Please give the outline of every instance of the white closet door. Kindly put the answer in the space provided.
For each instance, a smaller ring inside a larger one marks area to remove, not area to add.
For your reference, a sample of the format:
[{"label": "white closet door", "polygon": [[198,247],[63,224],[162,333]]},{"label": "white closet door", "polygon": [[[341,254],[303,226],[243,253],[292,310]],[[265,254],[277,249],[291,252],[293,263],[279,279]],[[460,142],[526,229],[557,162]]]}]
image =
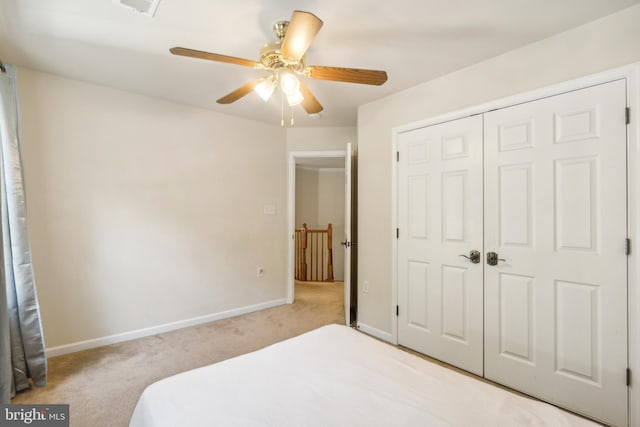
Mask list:
[{"label": "white closet door", "polygon": [[623,426],[627,424],[627,388],[624,381],[627,364],[627,259],[625,253],[626,223],[626,170],[625,81],[608,83],[491,112],[485,115],[485,251],[497,253],[504,260],[493,266],[485,264],[485,377],[606,423]]},{"label": "white closet door", "polygon": [[459,255],[469,256],[472,250],[482,251],[482,116],[474,116],[451,122],[414,130],[399,135],[398,196],[399,235],[398,248],[398,339],[400,344],[482,376],[483,318],[482,261],[475,263]]}]

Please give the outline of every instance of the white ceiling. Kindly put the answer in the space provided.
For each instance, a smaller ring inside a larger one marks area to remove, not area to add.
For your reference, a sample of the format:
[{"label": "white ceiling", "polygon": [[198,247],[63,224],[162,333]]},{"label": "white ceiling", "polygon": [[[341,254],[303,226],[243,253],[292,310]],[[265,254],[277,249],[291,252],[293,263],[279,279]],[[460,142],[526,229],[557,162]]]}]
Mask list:
[{"label": "white ceiling", "polygon": [[567,30],[638,3],[640,0],[266,0],[161,0],[155,16],[150,18],[125,9],[108,0],[1,0],[0,5],[0,59],[5,62],[81,80],[170,100],[277,125],[280,120],[280,100],[275,95],[267,105],[253,93],[230,105],[217,105],[215,100],[265,72],[239,66],[170,55],[169,48],[179,46],[257,60],[262,43],[275,39],[270,27],[277,20],[288,19],[294,9],[311,11],[325,22],[307,53],[307,64],[387,70],[389,80],[382,87],[313,80],[305,82],[325,108],[318,119],[309,118],[299,106],[295,108],[296,126],[355,126],[358,106],[513,49]]}]

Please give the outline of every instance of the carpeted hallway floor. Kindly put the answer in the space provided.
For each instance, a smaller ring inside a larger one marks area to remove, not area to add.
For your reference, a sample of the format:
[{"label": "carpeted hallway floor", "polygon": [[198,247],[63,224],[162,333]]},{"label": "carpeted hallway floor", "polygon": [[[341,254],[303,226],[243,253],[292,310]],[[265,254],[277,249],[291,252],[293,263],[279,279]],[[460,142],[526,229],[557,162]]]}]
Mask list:
[{"label": "carpeted hallway floor", "polygon": [[48,404],[63,403],[70,404],[70,425],[76,427],[111,427],[127,426],[138,398],[146,386],[158,380],[183,371],[207,365],[238,355],[250,352],[327,324],[344,322],[343,297],[343,282],[329,283],[296,283],[296,303],[189,328],[49,359],[49,371],[48,386],[41,388],[33,388],[20,393],[10,402],[16,404],[27,403]]}]

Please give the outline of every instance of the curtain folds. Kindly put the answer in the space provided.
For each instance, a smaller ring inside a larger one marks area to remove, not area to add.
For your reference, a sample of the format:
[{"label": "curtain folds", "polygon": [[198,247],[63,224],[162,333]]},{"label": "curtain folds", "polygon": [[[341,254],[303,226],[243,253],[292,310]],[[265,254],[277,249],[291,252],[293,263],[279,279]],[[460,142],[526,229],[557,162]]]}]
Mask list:
[{"label": "curtain folds", "polygon": [[0,264],[0,403],[6,404],[16,392],[29,387],[29,377],[37,387],[46,385],[47,364],[38,302],[37,298],[27,231],[25,193],[20,146],[20,121],[15,74],[15,66],[5,64],[6,72],[0,72],[0,212],[2,242]]}]

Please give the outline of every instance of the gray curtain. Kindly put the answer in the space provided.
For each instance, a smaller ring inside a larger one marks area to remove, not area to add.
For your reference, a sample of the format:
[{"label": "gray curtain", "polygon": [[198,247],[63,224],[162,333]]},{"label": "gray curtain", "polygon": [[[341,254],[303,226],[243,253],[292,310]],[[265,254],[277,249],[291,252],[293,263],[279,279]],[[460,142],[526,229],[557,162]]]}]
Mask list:
[{"label": "gray curtain", "polygon": [[25,194],[20,147],[20,121],[14,65],[5,65],[6,72],[0,72],[0,215],[2,225],[1,230],[0,287],[0,403],[7,404],[15,392],[29,387],[29,378],[38,386],[45,386],[46,380],[47,364],[38,302],[36,292],[27,232]]}]

